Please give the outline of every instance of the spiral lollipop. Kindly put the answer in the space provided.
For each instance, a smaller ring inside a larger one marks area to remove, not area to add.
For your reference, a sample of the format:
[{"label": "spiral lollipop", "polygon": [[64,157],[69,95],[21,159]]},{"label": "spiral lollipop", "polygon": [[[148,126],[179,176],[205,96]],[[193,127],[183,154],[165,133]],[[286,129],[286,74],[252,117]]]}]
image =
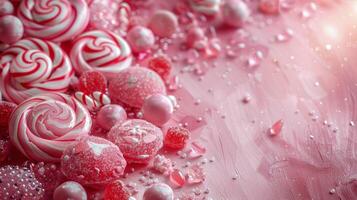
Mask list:
[{"label": "spiral lollipop", "polygon": [[9,133],[11,142],[27,157],[32,160],[38,161],[55,162],[59,162],[65,148],[81,137],[88,135],[92,123],[90,115],[87,109],[78,101],[73,97],[60,93],[48,93],[43,95],[33,97],[25,101],[18,106],[11,115]]},{"label": "spiral lollipop", "polygon": [[89,71],[93,70],[102,72],[106,76],[110,78],[115,74],[127,68],[131,65],[132,59],[132,55],[130,47],[126,41],[120,36],[110,32],[95,30],[83,34],[78,37],[75,41],[70,54],[70,58],[72,62],[75,69],[79,74],[85,71]]},{"label": "spiral lollipop", "polygon": [[24,39],[14,44],[6,50],[3,53],[0,57],[0,70],[2,70],[0,78],[0,89],[7,100],[17,103],[20,103],[32,96],[47,92],[63,92],[67,90],[73,73],[73,70],[68,56],[62,51],[60,47],[53,43],[34,38],[27,38],[29,39]]},{"label": "spiral lollipop", "polygon": [[53,41],[58,42],[69,40],[78,35],[87,27],[89,20],[89,11],[87,3],[85,0],[22,0],[18,9],[18,16],[24,24],[25,32],[30,36]]}]

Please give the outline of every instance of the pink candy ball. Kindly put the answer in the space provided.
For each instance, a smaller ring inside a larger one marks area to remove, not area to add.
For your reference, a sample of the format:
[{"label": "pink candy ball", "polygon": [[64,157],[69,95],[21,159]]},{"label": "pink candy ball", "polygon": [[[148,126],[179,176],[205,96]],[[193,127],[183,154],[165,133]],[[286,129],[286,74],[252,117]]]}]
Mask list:
[{"label": "pink candy ball", "polygon": [[193,27],[189,29],[187,33],[186,40],[187,45],[191,48],[197,48],[200,42],[201,43],[207,41],[207,37],[205,36],[204,32],[201,28],[197,27]]},{"label": "pink candy ball", "polygon": [[173,190],[167,184],[161,183],[159,183],[152,186],[145,191],[143,196],[143,200],[173,200],[174,196],[173,194]]},{"label": "pink candy ball", "polygon": [[13,43],[19,40],[23,37],[24,32],[24,28],[22,23],[19,18],[16,17],[11,15],[7,15],[0,18],[0,32],[1,38],[0,36],[0,41],[4,43],[9,44]]},{"label": "pink candy ball", "polygon": [[79,183],[72,181],[67,181],[58,186],[55,190],[53,196],[53,200],[87,200],[87,195],[85,190]]},{"label": "pink candy ball", "polygon": [[149,23],[149,26],[151,29],[157,36],[162,37],[169,37],[173,35],[176,31],[178,27],[178,20],[175,14],[169,11],[165,10],[160,10],[156,12],[155,13],[152,17]]},{"label": "pink candy ball", "polygon": [[114,78],[109,81],[109,87],[108,87],[111,100],[115,103],[122,103],[131,107],[141,108],[146,98],[154,94],[166,94],[166,88],[164,83],[160,76],[155,72],[147,68],[141,67],[131,67],[117,74]]},{"label": "pink candy ball", "polygon": [[103,128],[107,130],[109,130],[116,124],[124,122],[127,118],[127,116],[126,112],[122,107],[118,105],[110,104],[111,105],[106,105],[102,107],[98,113],[97,118],[97,123]]},{"label": "pink candy ball", "polygon": [[0,0],[0,16],[10,15],[13,14],[14,10],[14,7],[10,1],[6,0]]},{"label": "pink candy ball", "polygon": [[229,0],[223,5],[222,12],[223,18],[225,23],[230,26],[235,27],[241,27],[245,21],[249,18],[250,14],[250,11],[247,5],[243,1],[239,0]]},{"label": "pink candy ball", "polygon": [[144,119],[158,126],[162,126],[164,124],[168,121],[169,121],[173,112],[173,106],[170,99],[166,96],[161,94],[154,94],[146,99],[143,106],[142,110]]},{"label": "pink candy ball", "polygon": [[137,53],[146,51],[152,48],[155,42],[155,38],[151,30],[145,27],[141,26],[135,26],[134,28],[130,29],[130,30],[127,35],[127,39],[133,51]]}]

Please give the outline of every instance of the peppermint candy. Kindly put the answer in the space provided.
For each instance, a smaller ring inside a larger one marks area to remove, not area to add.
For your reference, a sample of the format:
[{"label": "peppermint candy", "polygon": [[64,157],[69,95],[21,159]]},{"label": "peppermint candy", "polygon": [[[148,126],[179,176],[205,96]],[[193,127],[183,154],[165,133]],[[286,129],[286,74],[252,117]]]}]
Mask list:
[{"label": "peppermint candy", "polygon": [[128,3],[124,2],[122,2],[119,4],[118,13],[119,29],[119,33],[121,36],[125,36],[128,30],[130,22],[131,10],[131,9]]},{"label": "peppermint candy", "polygon": [[24,24],[26,34],[30,36],[53,41],[57,42],[61,42],[69,40],[83,32],[87,26],[89,21],[89,11],[87,3],[85,0],[22,0],[18,9],[18,16]]},{"label": "peppermint candy", "polygon": [[99,110],[102,106],[110,104],[111,102],[110,98],[107,95],[97,91],[95,93],[94,91],[91,95],[87,95],[82,92],[76,92],[75,94],[75,98],[88,108],[88,110],[92,111]]},{"label": "peppermint candy", "polygon": [[34,38],[27,38],[29,39],[24,39],[14,44],[6,50],[3,53],[0,57],[0,69],[2,73],[0,77],[0,89],[6,99],[16,103],[20,103],[28,98],[39,94],[51,92],[65,92],[68,88],[71,78],[73,74],[73,70],[68,56],[64,53],[60,47],[53,43]]},{"label": "peppermint candy", "polygon": [[220,8],[221,0],[190,0],[189,3],[190,1],[191,8],[197,12],[207,15],[214,15],[218,13]]}]

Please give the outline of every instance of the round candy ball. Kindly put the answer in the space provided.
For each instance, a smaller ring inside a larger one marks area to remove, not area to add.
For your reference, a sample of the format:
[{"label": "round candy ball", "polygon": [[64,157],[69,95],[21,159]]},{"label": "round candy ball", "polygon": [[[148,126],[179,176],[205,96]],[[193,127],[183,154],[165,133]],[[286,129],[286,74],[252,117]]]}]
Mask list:
[{"label": "round candy ball", "polygon": [[169,11],[165,10],[160,10],[156,12],[155,12],[151,19],[150,18],[149,26],[151,29],[157,36],[162,37],[169,37],[173,35],[176,32],[178,28],[178,20],[175,14]]},{"label": "round candy ball", "polygon": [[13,14],[14,10],[14,6],[13,5],[10,1],[6,0],[1,0],[0,3],[0,16],[10,15]]},{"label": "round candy ball", "polygon": [[0,32],[1,38],[0,36],[0,41],[6,44],[10,44],[15,42],[19,40],[23,37],[24,32],[24,28],[22,23],[20,19],[14,16],[10,15],[7,15],[0,18]]},{"label": "round candy ball", "polygon": [[172,114],[174,109],[170,99],[166,96],[161,94],[154,94],[146,99],[144,103],[142,108],[143,116],[144,119],[158,126],[161,126],[170,120]]},{"label": "round candy ball", "polygon": [[61,159],[61,169],[64,175],[69,179],[80,183],[83,185],[95,186],[104,185],[109,183],[119,178],[123,173],[126,166],[126,162],[123,157],[122,153],[116,145],[109,141],[105,139],[98,137],[90,136],[82,139],[73,145],[66,148]]},{"label": "round candy ball", "polygon": [[166,184],[162,183],[159,183],[152,186],[145,191],[143,196],[143,200],[173,200],[174,197],[173,192],[172,188]]},{"label": "round candy ball", "polygon": [[72,181],[67,181],[58,186],[55,190],[53,196],[53,200],[87,200],[87,195],[85,189],[79,183]]},{"label": "round candy ball", "polygon": [[137,53],[146,51],[152,48],[155,42],[155,38],[154,35],[151,30],[145,27],[141,26],[135,26],[129,31],[127,35],[127,39],[133,51]]},{"label": "round candy ball", "polygon": [[223,5],[222,12],[223,18],[225,23],[230,26],[235,27],[241,27],[245,21],[249,18],[250,12],[250,11],[247,5],[243,1],[239,0],[229,0]]},{"label": "round candy ball", "polygon": [[108,134],[108,139],[114,143],[120,148],[124,155],[124,156],[129,163],[133,163],[146,164],[154,157],[163,144],[163,135],[162,130],[150,123],[144,120],[137,119],[133,119],[125,122],[119,125],[115,125]]},{"label": "round candy ball", "polygon": [[124,122],[127,118],[127,116],[126,112],[122,107],[118,105],[110,104],[111,105],[106,105],[102,107],[99,111],[97,115],[97,123],[103,128],[107,130],[109,130],[116,124]]},{"label": "round candy ball", "polygon": [[193,27],[189,29],[187,33],[186,40],[187,45],[191,48],[196,48],[199,44],[200,43],[207,41],[207,37],[206,37],[204,32],[201,28],[197,27]]},{"label": "round candy ball", "polygon": [[141,108],[146,98],[154,94],[166,94],[166,88],[164,83],[160,76],[155,72],[147,68],[139,67],[131,67],[117,74],[114,78],[109,81],[109,92],[112,102],[124,104],[136,108]]}]

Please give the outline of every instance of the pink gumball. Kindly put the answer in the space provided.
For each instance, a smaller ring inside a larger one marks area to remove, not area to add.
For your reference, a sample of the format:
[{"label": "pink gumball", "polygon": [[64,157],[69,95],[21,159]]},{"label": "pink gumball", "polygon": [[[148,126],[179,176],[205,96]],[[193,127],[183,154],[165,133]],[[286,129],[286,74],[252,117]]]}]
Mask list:
[{"label": "pink gumball", "polygon": [[107,130],[109,130],[116,124],[122,123],[123,122],[127,119],[127,115],[125,110],[120,106],[118,105],[111,104],[109,105],[103,106],[98,113],[97,118],[97,123],[103,128]]},{"label": "pink gumball", "polygon": [[143,106],[142,110],[144,119],[158,126],[162,126],[164,124],[170,119],[173,112],[173,106],[170,100],[167,96],[160,94],[154,94],[146,99],[143,105]]},{"label": "pink gumball", "polygon": [[228,25],[234,27],[241,27],[245,21],[249,18],[250,14],[250,11],[247,5],[243,1],[239,0],[228,0],[223,6],[222,13],[224,22]]},{"label": "pink gumball", "polygon": [[16,17],[11,15],[7,15],[0,18],[0,32],[1,38],[0,36],[0,41],[4,43],[9,44],[13,43],[19,40],[23,37],[24,29],[22,22]]},{"label": "pink gumball", "polygon": [[57,187],[54,192],[53,196],[53,200],[69,200],[67,199],[76,200],[87,200],[87,195],[85,189],[79,183],[72,181],[67,181]]},{"label": "pink gumball", "polygon": [[169,11],[165,10],[159,10],[153,15],[149,23],[149,26],[151,29],[157,36],[162,37],[168,37],[172,36],[173,33],[175,33],[178,27],[178,20],[175,14]]},{"label": "pink gumball", "polygon": [[127,35],[127,39],[132,48],[133,51],[137,53],[146,51],[153,47],[153,46],[155,42],[155,38],[151,30],[145,27],[141,26],[136,26],[130,30]]},{"label": "pink gumball", "polygon": [[10,1],[6,0],[0,0],[0,16],[10,15],[13,14],[14,10],[14,7]]},{"label": "pink gumball", "polygon": [[174,196],[173,194],[173,190],[167,185],[163,183],[159,183],[152,186],[145,191],[143,196],[143,200],[173,200]]},{"label": "pink gumball", "polygon": [[195,48],[199,46],[200,43],[205,42],[207,41],[207,37],[206,37],[204,32],[201,28],[197,27],[193,27],[189,29],[187,33],[186,40],[187,45],[191,48]]}]

